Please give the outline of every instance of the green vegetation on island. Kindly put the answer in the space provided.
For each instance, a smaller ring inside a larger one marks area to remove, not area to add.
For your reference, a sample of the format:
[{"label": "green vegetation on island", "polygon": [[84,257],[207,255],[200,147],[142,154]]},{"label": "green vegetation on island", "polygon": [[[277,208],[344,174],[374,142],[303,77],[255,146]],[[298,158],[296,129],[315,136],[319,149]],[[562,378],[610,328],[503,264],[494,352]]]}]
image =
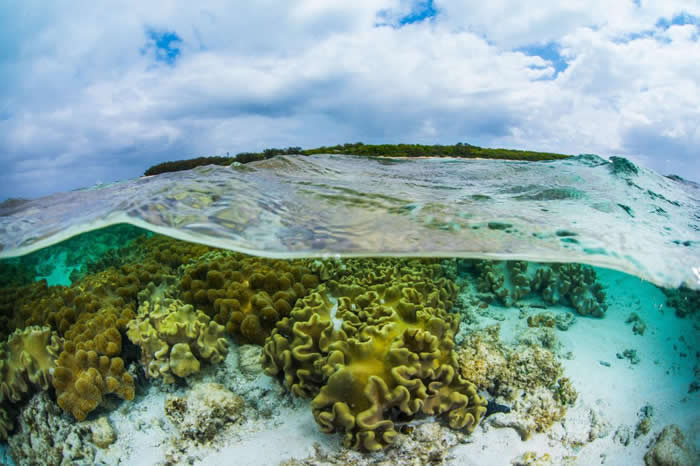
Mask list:
[{"label": "green vegetation on island", "polygon": [[410,157],[442,157],[465,158],[480,158],[535,161],[562,159],[570,156],[562,154],[520,150],[484,148],[464,143],[458,143],[453,145],[392,144],[367,145],[359,142],[352,144],[347,144],[304,150],[303,153],[307,155],[329,153],[337,153],[367,156]]},{"label": "green vegetation on island", "polygon": [[230,156],[221,156],[201,157],[185,160],[164,162],[148,168],[144,174],[148,176],[157,174],[191,169],[203,165],[229,165],[234,162],[243,163],[268,159],[278,155],[342,154],[375,157],[432,157],[477,158],[515,160],[537,161],[563,159],[570,156],[562,154],[521,150],[484,148],[464,143],[458,143],[454,145],[387,144],[373,145],[359,142],[332,146],[323,146],[313,149],[303,149],[299,147],[289,147],[285,149],[275,148],[270,148],[258,153],[252,152],[245,152]]}]

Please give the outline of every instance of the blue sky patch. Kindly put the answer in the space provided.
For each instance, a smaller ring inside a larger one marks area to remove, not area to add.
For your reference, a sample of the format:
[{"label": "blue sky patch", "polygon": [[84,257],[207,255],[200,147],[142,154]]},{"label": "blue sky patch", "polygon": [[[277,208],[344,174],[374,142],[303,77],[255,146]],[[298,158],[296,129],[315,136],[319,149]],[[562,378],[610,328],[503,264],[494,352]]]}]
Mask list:
[{"label": "blue sky patch", "polygon": [[516,50],[530,56],[538,56],[551,63],[555,70],[555,72],[552,79],[556,78],[557,75],[568,67],[568,64],[559,52],[559,47],[557,43],[553,42],[542,45],[539,44],[522,47]]},{"label": "blue sky patch", "polygon": [[700,26],[700,18],[694,16],[686,13],[681,13],[672,17],[670,21],[666,18],[662,18],[658,20],[655,26],[664,30],[668,28],[673,25],[687,25],[689,24],[693,25]]},{"label": "blue sky patch", "polygon": [[409,14],[403,17],[399,21],[399,25],[414,24],[412,23],[421,22],[425,20],[437,16],[437,11],[434,6],[432,0],[428,0],[426,1],[420,1],[415,9]]},{"label": "blue sky patch", "polygon": [[[700,18],[685,13],[681,13],[674,16],[670,19],[666,18],[660,18],[655,24],[655,28],[638,32],[626,34],[613,40],[616,43],[627,43],[638,39],[649,38],[653,38],[659,42],[668,44],[672,42],[670,39],[666,37],[656,36],[659,31],[665,31],[675,25],[696,25],[700,31]],[[697,40],[697,36],[693,40]]]},{"label": "blue sky patch", "polygon": [[180,47],[182,40],[174,31],[160,30],[146,28],[147,43],[142,52],[144,54],[151,49],[155,49],[155,60],[172,66],[181,53]]}]

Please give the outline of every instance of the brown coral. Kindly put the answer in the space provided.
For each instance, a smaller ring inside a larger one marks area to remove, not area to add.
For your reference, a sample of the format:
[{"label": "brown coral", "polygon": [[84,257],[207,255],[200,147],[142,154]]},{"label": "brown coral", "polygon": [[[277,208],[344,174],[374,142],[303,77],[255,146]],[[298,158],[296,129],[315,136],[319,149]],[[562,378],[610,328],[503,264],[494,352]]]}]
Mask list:
[{"label": "brown coral", "polygon": [[300,261],[272,260],[246,256],[239,254],[220,251],[202,257],[201,260],[187,268],[182,279],[183,300],[201,309],[218,323],[226,326],[227,331],[240,337],[243,343],[262,344],[281,317],[287,316],[298,299],[306,295],[309,289],[316,287],[319,283],[318,278]]},{"label": "brown coral", "polygon": [[53,384],[56,391],[59,406],[66,411],[72,413],[76,419],[82,420],[101,403],[104,395],[113,394],[130,401],[134,396],[134,382],[132,376],[125,371],[124,362],[119,356],[121,352],[121,331],[134,316],[133,312],[128,308],[122,311],[112,308],[107,308],[95,313],[81,314],[77,322],[66,332],[64,348],[59,357],[54,374]]}]

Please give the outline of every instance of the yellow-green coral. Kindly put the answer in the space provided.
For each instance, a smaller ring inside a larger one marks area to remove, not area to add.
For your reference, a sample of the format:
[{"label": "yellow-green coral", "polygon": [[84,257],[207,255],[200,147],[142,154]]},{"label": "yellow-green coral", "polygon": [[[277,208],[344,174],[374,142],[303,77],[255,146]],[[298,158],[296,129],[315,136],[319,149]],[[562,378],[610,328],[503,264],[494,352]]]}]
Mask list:
[{"label": "yellow-green coral", "polygon": [[485,412],[486,401],[477,394],[475,386],[458,375],[453,339],[458,326],[457,317],[447,312],[456,299],[456,287],[452,281],[441,275],[441,268],[435,261],[405,260],[381,261],[376,269],[374,261],[348,261],[344,271],[298,302],[289,317],[281,320],[266,342],[264,350],[264,366],[269,375],[281,375],[293,394],[311,397],[314,417],[324,432],[343,432],[345,446],[374,451],[390,445],[397,436],[392,416],[410,417],[418,413],[446,416],[451,427],[473,430]]},{"label": "yellow-green coral", "polygon": [[279,319],[289,314],[297,299],[306,295],[310,289],[318,285],[318,278],[300,261],[273,260],[244,256],[235,253],[217,252],[203,256],[198,262],[186,268],[181,284],[183,292],[182,297],[185,302],[194,305],[205,312],[218,323],[226,326],[227,331],[240,337],[243,342],[262,344]]},{"label": "yellow-green coral", "polygon": [[185,377],[200,370],[200,361],[207,361],[217,363],[224,359],[228,351],[228,343],[225,338],[225,328],[213,321],[205,314],[177,300],[167,299],[157,299],[152,303],[145,301],[139,308],[138,316],[128,324],[127,335],[130,340],[141,348],[141,360],[148,376],[154,378],[162,377],[165,382],[170,383],[176,381],[174,376]]},{"label": "yellow-green coral", "polygon": [[0,402],[6,400],[15,403],[21,400],[25,393],[29,391],[31,384],[44,390],[49,388],[51,381],[51,373],[54,368],[61,345],[60,339],[47,327],[30,327],[23,330],[17,330],[8,338],[7,342],[0,343]]},{"label": "yellow-green coral", "polygon": [[95,313],[85,313],[80,315],[77,321],[66,333],[64,347],[58,359],[54,373],[53,385],[56,390],[58,404],[64,410],[73,414],[76,419],[82,420],[101,403],[105,394],[113,394],[130,401],[134,396],[134,382],[132,376],[125,371],[124,362],[120,356],[122,348],[121,332],[134,315],[130,308],[120,311],[113,308],[107,308]]}]

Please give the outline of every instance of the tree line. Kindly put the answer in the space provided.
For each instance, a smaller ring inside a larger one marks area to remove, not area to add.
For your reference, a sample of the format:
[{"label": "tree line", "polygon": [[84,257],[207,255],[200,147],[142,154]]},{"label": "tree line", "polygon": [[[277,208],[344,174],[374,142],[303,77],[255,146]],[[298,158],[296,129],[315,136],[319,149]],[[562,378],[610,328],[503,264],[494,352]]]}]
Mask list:
[{"label": "tree line", "polygon": [[265,149],[261,152],[243,152],[231,157],[216,156],[204,157],[175,161],[164,162],[148,168],[145,173],[146,176],[162,173],[192,169],[198,166],[211,164],[218,165],[230,165],[235,162],[244,163],[268,159],[278,155],[342,154],[375,157],[434,157],[479,158],[536,161],[562,159],[570,156],[564,154],[496,148],[484,148],[461,142],[454,145],[387,144],[374,145],[359,142],[341,144],[333,146],[323,146],[313,149],[304,149],[300,147],[274,148]]}]

